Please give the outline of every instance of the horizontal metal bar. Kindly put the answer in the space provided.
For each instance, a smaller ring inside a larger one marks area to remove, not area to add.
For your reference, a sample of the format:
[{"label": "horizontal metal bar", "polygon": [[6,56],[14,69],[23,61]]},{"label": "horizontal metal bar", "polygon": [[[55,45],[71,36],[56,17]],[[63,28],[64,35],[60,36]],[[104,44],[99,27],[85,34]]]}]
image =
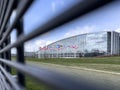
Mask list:
[{"label": "horizontal metal bar", "polygon": [[[26,11],[30,6],[32,4],[33,0],[21,0],[21,1],[16,10],[17,12],[16,16],[13,22],[7,29],[4,35],[0,41],[0,45],[4,42],[7,37],[16,25],[16,24],[21,17],[23,16]],[[0,32],[0,37],[2,33],[3,32]]]},{"label": "horizontal metal bar", "polygon": [[[57,90],[97,90],[99,89],[104,90],[100,88],[105,88],[104,86],[100,85],[91,84],[91,82],[86,81],[81,78],[79,81],[77,81],[73,79],[67,75],[57,72],[53,70],[52,71],[42,67],[31,66],[27,64],[22,64],[14,62],[9,61],[5,59],[0,59],[0,63],[1,62],[16,69],[22,73],[27,75],[49,86],[56,89]],[[95,86],[97,85],[97,87]]]},{"label": "horizontal metal bar", "polygon": [[8,0],[4,0],[4,2],[1,14],[0,19],[0,27],[1,27],[4,17],[7,7],[9,1]]},{"label": "horizontal metal bar", "polygon": [[7,10],[5,14],[4,21],[3,19],[2,25],[0,29],[0,33],[2,33],[5,28],[6,24],[7,24],[9,19],[10,19],[11,13],[12,13],[15,2],[15,0],[10,0],[8,6]]},{"label": "horizontal metal bar", "polygon": [[[80,2],[75,5],[74,6],[70,8],[66,11],[55,17],[50,20],[46,23],[41,26],[40,26],[32,32],[29,34],[25,36],[24,35],[20,35],[22,36],[18,38],[16,42],[12,44],[7,46],[1,50],[0,49],[0,53],[4,52],[14,47],[21,45],[21,43],[23,43],[34,38],[38,36],[54,29],[55,28],[60,26],[61,25],[65,24],[65,23],[70,21],[76,18],[77,17],[89,12],[90,11],[91,11],[103,5],[105,5],[105,4],[110,2],[111,1],[115,1],[113,0],[93,0],[89,1],[85,0],[84,2],[83,0],[83,3]],[[7,36],[9,34],[5,34],[1,42],[2,43]]]},{"label": "horizontal metal bar", "polygon": [[1,73],[2,71],[3,73],[6,78],[10,83],[10,84],[14,90],[21,90],[19,85],[16,83],[15,79],[13,79],[13,78],[10,74],[5,71],[3,67],[0,66]]},{"label": "horizontal metal bar", "polygon": [[[58,90],[82,90],[96,90],[100,89],[103,90],[104,86],[95,84],[94,85],[91,83],[82,79],[82,78],[78,81],[71,79],[72,78],[60,73],[53,70],[46,69],[42,67],[38,68],[34,66],[31,66],[27,64],[24,64],[16,62],[10,61],[7,59],[2,59],[1,57],[0,61],[1,63],[5,63],[4,64],[14,68],[18,71],[24,75],[26,74],[27,75],[39,81],[39,82],[43,82],[43,83],[48,85]],[[16,42],[7,46],[0,50],[0,53],[3,54],[7,51],[14,47],[16,47],[20,46],[26,42],[36,37],[52,30],[60,26],[65,24],[65,23],[69,22],[74,19],[78,18],[78,17],[83,15],[110,2],[115,0],[85,0],[81,1],[81,0],[80,1],[66,10],[60,14],[52,18],[42,25],[41,25],[36,29],[32,30],[34,31],[26,35],[21,35],[19,38],[18,37]],[[9,5],[9,9],[7,9],[6,15],[2,15],[2,17],[0,17],[2,21],[2,27],[0,30],[0,35],[2,39],[0,41],[0,45],[4,44],[3,42],[7,40],[8,36],[10,36],[11,31],[15,28],[16,28],[16,24],[23,16],[32,3],[34,1],[32,0],[20,0],[20,1],[16,10],[17,14],[12,24],[10,24],[6,30],[5,30],[8,19],[9,19],[11,14],[14,9],[12,9],[14,2]],[[21,90],[17,84],[18,83],[12,82],[14,81],[10,74],[8,74],[0,65],[1,73],[2,71],[6,79],[8,79],[8,80],[14,88],[16,90]],[[4,29],[5,31],[3,35],[3,33]],[[5,13],[4,10],[3,13]],[[20,48],[19,51],[21,50]],[[4,17],[6,18],[3,18]]]},{"label": "horizontal metal bar", "polygon": [[1,19],[2,9],[3,11],[4,0],[0,0],[1,1],[0,6],[0,17]]},{"label": "horizontal metal bar", "polygon": [[1,81],[0,86],[2,86],[2,88],[5,88],[0,90],[11,90],[10,87],[10,85],[6,82],[6,78],[4,76],[2,72],[0,72],[0,83]]},{"label": "horizontal metal bar", "polygon": [[5,2],[2,0],[0,0],[0,17],[1,17],[3,4]]}]

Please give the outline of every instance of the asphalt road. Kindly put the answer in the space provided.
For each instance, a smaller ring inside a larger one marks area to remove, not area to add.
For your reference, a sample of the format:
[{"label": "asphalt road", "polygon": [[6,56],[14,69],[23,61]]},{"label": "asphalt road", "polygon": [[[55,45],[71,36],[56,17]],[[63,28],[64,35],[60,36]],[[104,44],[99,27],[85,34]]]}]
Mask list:
[{"label": "asphalt road", "polygon": [[96,86],[94,87],[98,87],[101,86],[101,88],[97,88],[97,90],[120,90],[120,73],[109,72],[97,70],[84,68],[71,66],[58,65],[54,64],[41,63],[33,62],[29,62],[29,64],[34,65],[38,67],[40,66],[41,67],[51,70],[56,70],[54,71],[59,72],[69,76],[73,79],[78,80],[83,80],[91,84]]}]

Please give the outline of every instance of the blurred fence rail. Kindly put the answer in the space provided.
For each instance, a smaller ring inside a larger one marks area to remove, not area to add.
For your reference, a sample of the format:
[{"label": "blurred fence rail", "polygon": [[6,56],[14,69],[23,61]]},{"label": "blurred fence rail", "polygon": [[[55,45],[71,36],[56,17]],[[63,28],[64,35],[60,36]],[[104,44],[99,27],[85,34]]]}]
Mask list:
[{"label": "blurred fence rail", "polygon": [[[113,0],[78,0],[80,1],[63,12],[56,16],[52,18],[42,25],[41,25],[30,33],[26,35],[24,35],[23,17],[26,12],[34,2],[34,0],[0,0],[0,65],[1,63],[0,70],[0,90],[25,90],[26,88],[25,82],[26,84],[25,78],[26,76],[30,76],[30,77],[35,79],[55,89],[66,90],[96,90],[96,87],[93,85],[88,84],[81,80],[79,81],[72,80],[71,78],[66,76],[66,75],[59,74],[59,72],[54,72],[54,69],[52,72],[46,69],[34,67],[29,65],[25,63],[24,54],[24,43],[33,39],[39,36],[56,28],[81,16],[89,12],[106,4],[111,2]],[[17,62],[12,61],[11,58],[11,50],[12,48],[16,48],[17,52]],[[11,43],[11,39],[10,35],[14,28],[15,29],[17,33],[17,38],[15,42],[13,43]],[[17,70],[17,77],[16,79],[12,77],[11,71],[13,68]],[[11,16],[14,11],[16,11],[16,15],[13,21],[11,22],[10,23]]]}]

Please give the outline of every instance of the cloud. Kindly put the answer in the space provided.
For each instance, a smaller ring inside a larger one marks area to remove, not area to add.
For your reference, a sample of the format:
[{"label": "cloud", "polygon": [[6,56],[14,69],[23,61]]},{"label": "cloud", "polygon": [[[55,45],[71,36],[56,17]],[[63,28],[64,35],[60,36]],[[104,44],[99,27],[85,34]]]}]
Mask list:
[{"label": "cloud", "polygon": [[42,40],[34,40],[36,41],[26,43],[25,46],[25,51],[32,52],[40,50],[39,49],[39,47],[43,47],[50,44],[51,42],[52,44],[52,41]]},{"label": "cloud", "polygon": [[52,7],[52,11],[55,12],[56,8],[56,6],[55,2],[53,2],[51,3]]},{"label": "cloud", "polygon": [[88,33],[95,31],[96,27],[94,26],[82,26],[84,27],[77,26],[77,27],[70,29],[66,34],[65,32],[64,38],[73,36],[81,34]]},{"label": "cloud", "polygon": [[36,40],[35,43],[36,46],[40,47],[44,47],[44,46],[49,44],[53,42],[52,41],[40,40]]},{"label": "cloud", "polygon": [[65,5],[64,1],[60,0],[56,0],[58,1],[51,2],[52,11],[55,12],[63,6]]},{"label": "cloud", "polygon": [[120,33],[120,27],[115,30],[115,31]]},{"label": "cloud", "polygon": [[[34,51],[38,51],[39,49],[39,47],[43,47],[50,44],[51,43],[55,41],[46,40],[40,39],[38,40],[38,39],[32,42],[28,42],[25,46],[25,51],[30,51],[30,52]],[[76,27],[71,29],[66,33],[64,34],[63,38],[64,38],[76,35],[81,34],[88,33],[94,31],[95,31],[96,27],[94,26],[86,26],[82,27]]]}]

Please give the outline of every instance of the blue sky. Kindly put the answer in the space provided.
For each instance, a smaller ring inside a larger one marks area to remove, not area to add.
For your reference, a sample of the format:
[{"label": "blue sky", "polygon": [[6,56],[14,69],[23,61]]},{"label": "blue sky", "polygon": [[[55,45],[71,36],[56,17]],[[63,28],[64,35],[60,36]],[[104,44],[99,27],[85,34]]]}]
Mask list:
[{"label": "blue sky", "polygon": [[[92,32],[103,31],[112,30],[120,32],[120,1],[116,1],[116,2],[103,7],[97,10],[83,16],[77,19],[70,22],[69,23],[57,28],[53,31],[45,34],[33,40],[26,43],[25,48],[26,51],[36,51],[41,46],[47,45],[55,41],[68,37],[80,34]],[[26,34],[27,34],[31,32],[31,31],[44,23],[49,19],[60,13],[71,6],[72,5],[78,2],[78,0],[69,0],[69,3],[68,0],[36,0],[29,10],[28,11],[24,16],[25,35]],[[14,38],[14,35],[13,36]]]}]

